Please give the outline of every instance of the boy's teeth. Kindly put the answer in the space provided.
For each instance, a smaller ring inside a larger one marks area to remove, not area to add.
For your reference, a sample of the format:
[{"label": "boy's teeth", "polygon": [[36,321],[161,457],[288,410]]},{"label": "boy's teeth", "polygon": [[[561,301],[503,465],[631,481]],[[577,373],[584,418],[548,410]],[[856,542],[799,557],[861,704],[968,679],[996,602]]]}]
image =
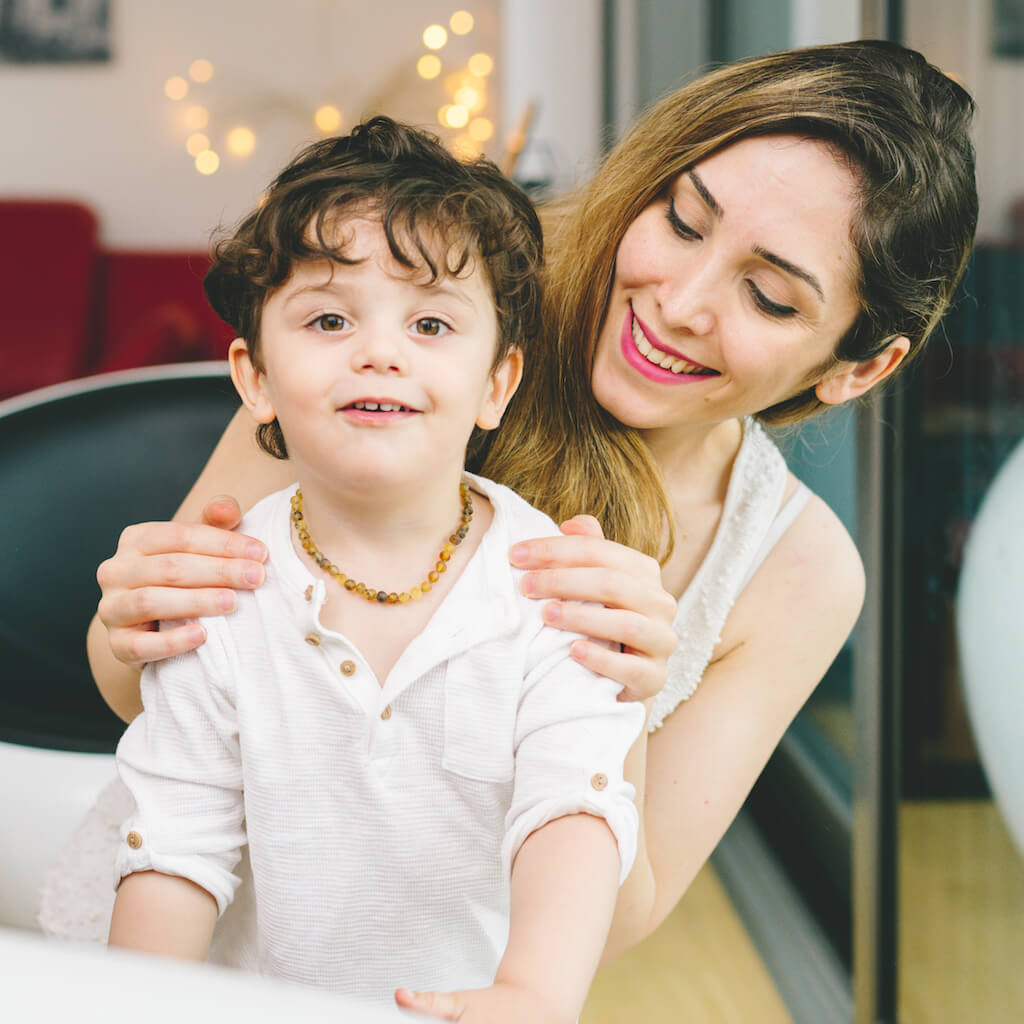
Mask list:
[{"label": "boy's teeth", "polygon": [[403,406],[397,404],[368,402],[364,401],[357,401],[353,403],[354,408],[369,411],[381,411],[385,412],[398,411],[402,410]]},{"label": "boy's teeth", "polygon": [[674,355],[655,348],[644,335],[637,320],[633,317],[631,326],[633,339],[637,349],[645,358],[649,362],[662,368],[668,369],[675,374],[685,373],[701,375],[713,375],[713,372]]}]

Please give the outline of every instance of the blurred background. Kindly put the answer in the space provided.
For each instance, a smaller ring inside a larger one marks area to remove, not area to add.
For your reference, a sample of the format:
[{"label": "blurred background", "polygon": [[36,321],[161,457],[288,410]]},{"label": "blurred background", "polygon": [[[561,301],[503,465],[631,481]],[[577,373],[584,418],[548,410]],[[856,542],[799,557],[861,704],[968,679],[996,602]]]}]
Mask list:
[{"label": "blurred background", "polygon": [[[981,217],[976,251],[954,309],[921,361],[874,411],[843,410],[780,439],[794,471],[833,506],[858,540],[871,583],[858,629],[786,738],[715,858],[657,936],[599,976],[584,1023],[621,1021],[940,1022],[1024,1020],[1024,656],[1016,625],[1024,608],[1024,288],[1024,0],[474,0],[463,7],[424,0],[176,0],[0,0],[0,399],[0,424],[24,407],[26,393],[98,373],[223,358],[230,334],[205,307],[200,285],[212,231],[246,214],[276,171],[304,143],[380,112],[433,129],[459,154],[485,153],[505,166],[537,199],[557,194],[585,175],[644,106],[713,63],[794,46],[869,36],[888,37],[919,49],[975,96]],[[0,619],[6,669],[0,692],[0,747],[106,756],[119,728],[90,690],[79,641],[98,595],[91,574],[68,580],[68,623],[26,643],[33,617],[20,618],[38,566],[9,571]],[[57,690],[21,685],[41,647],[66,651]],[[31,928],[33,918],[0,891],[0,922]],[[138,519],[172,512],[160,503],[132,511]],[[0,888],[16,870],[0,856]],[[172,479],[164,504],[185,489]]]}]

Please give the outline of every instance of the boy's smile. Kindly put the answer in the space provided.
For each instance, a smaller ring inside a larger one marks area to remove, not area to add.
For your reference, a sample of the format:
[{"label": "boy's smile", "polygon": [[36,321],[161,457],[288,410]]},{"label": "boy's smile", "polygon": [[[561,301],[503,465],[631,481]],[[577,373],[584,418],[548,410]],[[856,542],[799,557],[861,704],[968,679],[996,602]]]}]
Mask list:
[{"label": "boy's smile", "polygon": [[259,422],[278,419],[304,492],[392,497],[417,494],[426,499],[438,487],[454,494],[473,425],[495,427],[518,381],[519,353],[493,367],[499,330],[491,287],[484,273],[472,263],[459,277],[445,276],[431,282],[424,269],[402,267],[391,253],[380,221],[366,215],[340,221],[336,229],[349,264],[324,260],[297,264],[288,280],[266,300],[261,316],[258,369],[252,365],[245,345],[237,341],[232,350],[232,369],[243,398]]}]

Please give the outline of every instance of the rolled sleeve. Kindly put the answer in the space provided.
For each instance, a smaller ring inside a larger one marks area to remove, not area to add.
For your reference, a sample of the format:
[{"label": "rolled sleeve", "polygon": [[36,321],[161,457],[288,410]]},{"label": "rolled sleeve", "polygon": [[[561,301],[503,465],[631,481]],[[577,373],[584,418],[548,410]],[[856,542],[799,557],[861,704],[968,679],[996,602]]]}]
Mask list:
[{"label": "rolled sleeve", "polygon": [[644,722],[643,704],[616,700],[621,686],[582,667],[569,656],[566,633],[544,637],[543,646],[549,648],[529,671],[522,694],[516,726],[515,781],[502,847],[503,866],[508,873],[518,849],[531,833],[551,821],[570,814],[587,813],[604,819],[616,839],[620,860],[619,885],[627,878],[636,855],[639,818],[634,802],[635,789],[624,777],[624,761]]},{"label": "rolled sleeve", "polygon": [[143,713],[128,727],[117,748],[117,769],[135,801],[135,812],[123,823],[115,866],[115,888],[127,874],[150,870],[186,878],[211,893],[221,914],[231,902],[241,880],[234,874],[245,840],[241,760],[233,695],[223,682],[230,677],[210,629],[207,642],[201,649],[146,667],[142,679]]}]

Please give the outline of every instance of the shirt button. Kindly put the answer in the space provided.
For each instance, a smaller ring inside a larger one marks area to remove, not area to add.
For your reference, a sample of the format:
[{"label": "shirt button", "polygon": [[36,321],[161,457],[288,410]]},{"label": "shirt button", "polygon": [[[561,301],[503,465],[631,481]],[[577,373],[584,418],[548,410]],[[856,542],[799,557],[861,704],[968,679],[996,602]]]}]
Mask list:
[{"label": "shirt button", "polygon": [[392,709],[390,705],[387,705],[382,711],[380,715],[382,720],[386,721],[390,719],[392,715]]},{"label": "shirt button", "polygon": [[306,587],[304,594],[305,599],[308,603],[312,600],[313,592],[313,585],[311,584]]},{"label": "shirt button", "polygon": [[126,840],[127,844],[131,849],[136,850],[142,846],[143,842],[141,835],[135,831],[130,831],[126,836]]},{"label": "shirt button", "polygon": [[607,787],[608,781],[607,776],[602,773],[596,773],[590,778],[590,783],[593,788],[597,790],[603,790]]},{"label": "shirt button", "polygon": [[321,638],[319,634],[311,633],[305,637],[305,642],[311,646],[317,647],[322,643]]},{"label": "shirt button", "polygon": [[356,664],[351,660],[345,660],[340,665],[340,671],[345,676],[350,676],[354,674],[356,670]]}]

